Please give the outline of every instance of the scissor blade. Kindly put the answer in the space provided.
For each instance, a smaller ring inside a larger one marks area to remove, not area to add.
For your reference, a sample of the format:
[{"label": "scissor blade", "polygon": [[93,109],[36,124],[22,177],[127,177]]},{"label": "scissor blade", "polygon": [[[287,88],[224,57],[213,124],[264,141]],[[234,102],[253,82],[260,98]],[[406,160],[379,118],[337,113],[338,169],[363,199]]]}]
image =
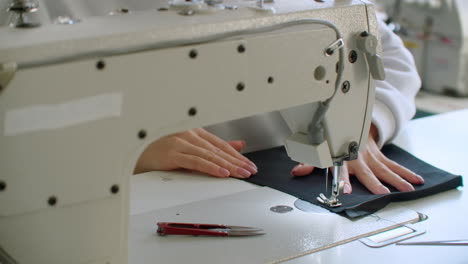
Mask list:
[{"label": "scissor blade", "polygon": [[248,231],[252,232],[259,231],[263,231],[263,229],[258,228],[254,227],[238,226],[228,226],[226,227],[230,229],[230,230],[241,231]]},{"label": "scissor blade", "polygon": [[256,236],[266,234],[263,232],[256,231],[242,230],[229,230],[228,232],[227,230],[228,236]]}]

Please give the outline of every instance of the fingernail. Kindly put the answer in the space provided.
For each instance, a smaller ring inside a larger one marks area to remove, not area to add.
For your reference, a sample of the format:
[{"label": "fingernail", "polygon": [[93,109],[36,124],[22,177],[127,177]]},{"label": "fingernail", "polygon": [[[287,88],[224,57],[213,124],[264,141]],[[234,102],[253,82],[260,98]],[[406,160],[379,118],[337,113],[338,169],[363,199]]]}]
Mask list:
[{"label": "fingernail", "polygon": [[258,170],[258,168],[255,163],[251,162],[253,161],[248,161],[248,163],[252,166],[257,170]]},{"label": "fingernail", "polygon": [[378,193],[376,194],[389,194],[390,192],[390,190],[386,187],[382,185],[378,188]]},{"label": "fingernail", "polygon": [[416,175],[420,180],[420,184],[424,184],[425,182],[424,178],[421,176],[416,174]]},{"label": "fingernail", "polygon": [[302,166],[304,166],[304,164],[302,163],[300,163],[296,165],[291,171],[291,175],[293,176],[297,176],[297,172],[299,171]]},{"label": "fingernail", "polygon": [[249,164],[250,163],[246,163],[244,167],[246,169],[252,174],[256,174],[257,173],[257,169]]},{"label": "fingernail", "polygon": [[351,186],[349,186],[351,185],[346,183],[344,186],[343,190],[344,194],[350,194],[352,190]]},{"label": "fingernail", "polygon": [[236,169],[237,173],[244,177],[250,177],[251,175],[252,174],[248,171],[244,169],[239,167],[239,168]]},{"label": "fingernail", "polygon": [[413,186],[412,185],[408,183],[409,184],[405,184],[405,186],[403,190],[401,191],[406,192],[413,191],[415,190]]},{"label": "fingernail", "polygon": [[296,176],[298,169],[296,166],[295,169],[294,167],[291,171],[291,175],[293,176]]},{"label": "fingernail", "polygon": [[223,168],[221,168],[220,167],[219,172],[222,177],[227,177],[231,174],[230,173],[227,169]]}]

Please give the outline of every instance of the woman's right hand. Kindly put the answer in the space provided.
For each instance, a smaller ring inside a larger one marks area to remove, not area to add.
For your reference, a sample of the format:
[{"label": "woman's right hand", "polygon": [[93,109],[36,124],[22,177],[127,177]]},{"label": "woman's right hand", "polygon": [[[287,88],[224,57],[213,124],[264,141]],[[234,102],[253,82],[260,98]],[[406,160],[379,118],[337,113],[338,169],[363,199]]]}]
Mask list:
[{"label": "woman's right hand", "polygon": [[168,170],[185,169],[197,171],[217,177],[226,177],[247,178],[257,173],[257,166],[239,152],[245,145],[245,141],[233,141],[227,142],[219,138],[213,134],[201,128],[197,128],[183,132],[170,135],[161,138],[152,143],[143,153],[138,160],[134,173],[140,173],[159,170]]},{"label": "woman's right hand", "polygon": [[[387,158],[381,151],[376,143],[378,135],[377,129],[372,123],[366,147],[359,155],[357,160],[350,161],[346,161],[343,167],[342,174],[342,179],[344,182],[344,194],[351,194],[352,188],[349,178],[350,175],[355,175],[358,179],[368,190],[374,194],[387,194],[391,191],[381,183],[386,183],[394,187],[401,192],[414,191],[413,184],[419,185],[424,183],[424,179],[410,170],[395,162]],[[295,176],[304,176],[309,174],[315,169],[312,166],[300,164],[292,169],[291,174]]]}]

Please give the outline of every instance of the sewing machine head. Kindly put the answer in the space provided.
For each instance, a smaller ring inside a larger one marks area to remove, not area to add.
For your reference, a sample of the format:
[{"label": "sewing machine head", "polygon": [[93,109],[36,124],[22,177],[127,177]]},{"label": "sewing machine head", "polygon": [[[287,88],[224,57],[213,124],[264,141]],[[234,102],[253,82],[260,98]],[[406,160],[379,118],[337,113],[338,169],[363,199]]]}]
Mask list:
[{"label": "sewing machine head", "polygon": [[[54,10],[50,1],[37,1],[35,17],[28,17],[30,9],[17,7],[30,1],[21,1],[5,4],[0,26],[0,132],[0,260],[11,258],[20,263],[127,263],[129,180],[138,157],[153,140],[170,133],[279,110],[294,134],[286,142],[289,155],[295,160],[321,167],[328,167],[354,155],[367,137],[373,100],[373,77],[383,74],[376,65],[377,44],[369,36],[378,36],[373,7],[362,1],[320,1],[280,0],[260,2],[248,1],[174,1],[168,2],[128,1],[128,6],[117,6],[107,2],[98,8],[85,1],[54,1]],[[35,26],[24,28],[29,20]]]}]

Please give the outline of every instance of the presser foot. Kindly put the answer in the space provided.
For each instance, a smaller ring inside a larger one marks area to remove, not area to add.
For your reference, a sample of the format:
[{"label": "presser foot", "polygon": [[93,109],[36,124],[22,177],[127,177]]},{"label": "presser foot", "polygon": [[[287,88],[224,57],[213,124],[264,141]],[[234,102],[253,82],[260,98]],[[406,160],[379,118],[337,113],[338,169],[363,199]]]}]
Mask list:
[{"label": "presser foot", "polygon": [[[334,163],[334,169],[333,173],[332,188],[331,195],[328,199],[322,192],[317,198],[317,200],[321,203],[327,206],[332,208],[341,206],[343,204],[339,202],[338,195],[342,192],[344,187],[344,183],[341,179],[342,171],[343,161],[339,161]],[[326,182],[328,182],[328,168],[326,171]]]},{"label": "presser foot", "polygon": [[317,199],[319,202],[329,207],[336,208],[334,207],[338,207],[342,205],[342,203],[340,203],[337,197],[333,197],[327,198],[322,192]]}]

